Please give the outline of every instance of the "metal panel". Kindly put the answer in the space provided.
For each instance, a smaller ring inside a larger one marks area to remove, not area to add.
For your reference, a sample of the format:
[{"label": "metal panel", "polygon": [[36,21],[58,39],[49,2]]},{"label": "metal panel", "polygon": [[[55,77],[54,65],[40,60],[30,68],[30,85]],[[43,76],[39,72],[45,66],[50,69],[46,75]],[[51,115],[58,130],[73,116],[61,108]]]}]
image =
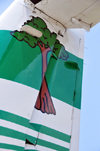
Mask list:
[{"label": "metal panel", "polygon": [[[71,18],[76,17],[74,18],[78,18],[78,19],[83,21],[84,22],[85,22],[91,26],[91,25],[95,25],[96,23],[100,21],[100,1],[94,0],[64,0],[44,0],[42,1],[35,6],[44,12],[48,15],[65,25],[67,27],[78,27],[74,25],[73,25],[71,21]],[[82,26],[77,26],[80,27]]]}]

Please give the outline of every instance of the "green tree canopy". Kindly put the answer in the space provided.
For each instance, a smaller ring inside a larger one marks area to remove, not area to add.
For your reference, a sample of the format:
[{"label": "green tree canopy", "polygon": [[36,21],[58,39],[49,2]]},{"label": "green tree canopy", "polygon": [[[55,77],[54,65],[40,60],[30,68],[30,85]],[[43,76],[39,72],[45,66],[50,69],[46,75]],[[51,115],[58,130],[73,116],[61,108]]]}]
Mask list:
[{"label": "green tree canopy", "polygon": [[42,37],[38,38],[34,36],[34,37],[30,35],[23,31],[15,31],[13,34],[14,37],[20,41],[24,41],[28,43],[30,46],[34,48],[35,47],[38,45],[38,42],[42,44],[45,44],[46,49],[47,48],[52,46],[55,42],[57,35],[53,32],[51,33],[49,29],[48,29],[46,24],[41,18],[37,17],[35,18],[34,16],[31,20],[27,21],[24,25],[28,25],[35,28],[36,29],[42,32],[43,36],[42,34]]},{"label": "green tree canopy", "polygon": [[39,44],[42,45],[44,44],[46,49],[47,48],[48,48],[53,46],[54,44],[53,55],[56,59],[57,58],[64,60],[67,60],[68,56],[68,54],[64,47],[59,41],[60,40],[56,40],[57,34],[53,32],[52,32],[48,29],[46,24],[43,19],[42,19],[38,17],[33,17],[32,19],[27,21],[27,22],[24,23],[24,25],[28,25],[35,28],[36,29],[42,32],[43,36],[42,34],[42,37],[38,38],[34,36],[32,36],[23,31],[14,31],[12,34],[14,37],[20,41],[24,41],[28,43],[32,48],[36,47],[38,45],[39,47]]}]

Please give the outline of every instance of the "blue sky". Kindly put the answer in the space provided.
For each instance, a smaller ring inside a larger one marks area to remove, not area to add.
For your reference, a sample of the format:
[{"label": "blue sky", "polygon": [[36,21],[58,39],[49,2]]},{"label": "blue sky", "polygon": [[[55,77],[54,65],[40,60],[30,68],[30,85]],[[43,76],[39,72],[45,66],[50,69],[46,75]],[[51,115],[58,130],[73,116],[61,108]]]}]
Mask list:
[{"label": "blue sky", "polygon": [[[83,81],[82,100],[81,122],[80,135],[80,150],[78,151],[100,151],[100,120],[99,116],[100,112],[100,100],[99,102],[100,96],[100,55],[100,23],[98,24],[89,31],[91,32],[86,32],[85,39],[85,45],[84,58],[84,62]],[[0,14],[8,7],[13,0],[0,0]]]},{"label": "blue sky", "polygon": [[0,14],[14,1],[12,0],[0,0]]},{"label": "blue sky", "polygon": [[80,146],[80,151],[100,151],[100,120],[99,116],[100,112],[100,23],[93,27],[90,32],[86,33],[85,38],[84,64],[83,81],[83,86],[82,99],[82,103],[81,120],[81,127]]}]

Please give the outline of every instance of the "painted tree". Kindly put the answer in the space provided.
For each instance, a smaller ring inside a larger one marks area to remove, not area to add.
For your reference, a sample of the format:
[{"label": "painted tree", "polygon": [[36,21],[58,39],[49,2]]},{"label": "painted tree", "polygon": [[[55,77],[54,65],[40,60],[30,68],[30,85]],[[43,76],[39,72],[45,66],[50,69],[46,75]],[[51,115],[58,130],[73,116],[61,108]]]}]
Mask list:
[{"label": "painted tree", "polygon": [[[32,27],[33,27],[42,32],[42,37],[38,38],[30,35],[25,32],[21,31],[14,31],[12,34],[16,39],[20,41],[24,41],[29,44],[30,47],[34,48],[38,45],[41,51],[42,57],[42,83],[38,97],[36,101],[35,107],[37,110],[41,110],[44,113],[50,114],[54,114],[55,116],[56,112],[52,101],[48,87],[48,85],[46,79],[45,74],[47,67],[47,55],[49,51],[51,51],[52,46],[54,45],[54,50],[52,54],[52,57],[56,58],[55,59],[59,58],[59,59],[63,58],[62,59],[66,56],[68,57],[68,54],[64,55],[65,51],[64,47],[60,43],[56,38],[57,35],[53,32],[51,33],[49,29],[48,29],[46,24],[41,18],[37,17],[33,17],[31,20],[27,21],[24,25],[28,25]],[[60,52],[61,48],[63,48],[61,52],[62,52],[61,54]],[[56,40],[56,44],[55,42]],[[35,52],[35,49],[34,50]],[[60,53],[60,56],[59,54]]]}]

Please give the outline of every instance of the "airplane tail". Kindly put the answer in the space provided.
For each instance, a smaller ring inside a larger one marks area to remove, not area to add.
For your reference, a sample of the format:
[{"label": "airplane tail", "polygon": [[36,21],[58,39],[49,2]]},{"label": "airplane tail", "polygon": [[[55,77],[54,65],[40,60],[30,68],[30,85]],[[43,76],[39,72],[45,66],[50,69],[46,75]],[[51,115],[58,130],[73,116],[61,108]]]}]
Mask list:
[{"label": "airplane tail", "polygon": [[[26,150],[52,151],[56,150],[63,151],[78,151],[79,141],[79,126],[80,120],[81,98],[82,77],[83,65],[84,32],[83,29],[67,29],[61,23],[54,20],[41,11],[39,14],[39,8],[36,12],[32,10],[33,6],[26,3],[22,0],[15,0],[11,6],[6,10],[0,18],[0,101],[0,135],[0,149],[11,150],[17,150],[21,151]],[[29,29],[34,29],[34,34],[30,34],[33,32]],[[28,27],[28,29],[24,28],[22,27]]]}]

